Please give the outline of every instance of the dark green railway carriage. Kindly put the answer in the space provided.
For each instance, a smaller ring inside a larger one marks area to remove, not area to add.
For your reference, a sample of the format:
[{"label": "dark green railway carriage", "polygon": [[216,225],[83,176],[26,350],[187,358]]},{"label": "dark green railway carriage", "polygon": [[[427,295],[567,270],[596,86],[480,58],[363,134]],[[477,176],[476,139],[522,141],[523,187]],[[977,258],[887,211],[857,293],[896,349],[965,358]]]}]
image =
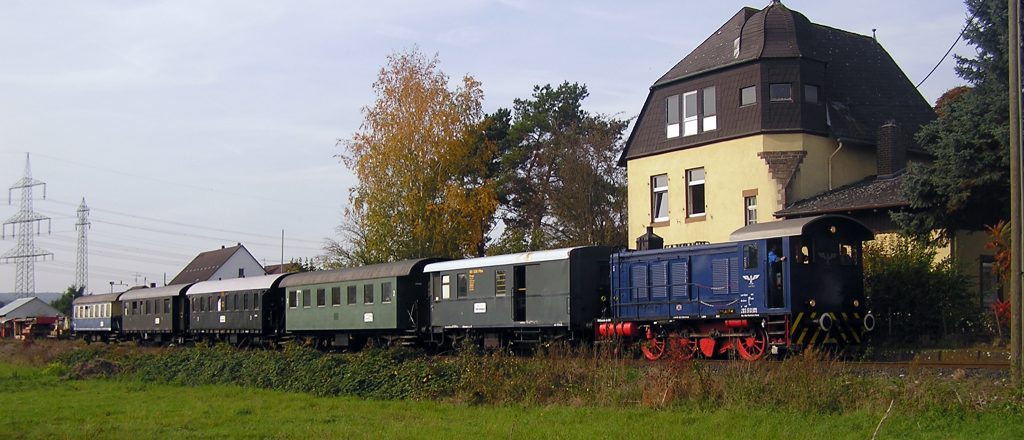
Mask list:
[{"label": "dark green railway carriage", "polygon": [[511,342],[534,343],[553,338],[589,339],[593,337],[593,321],[608,313],[609,284],[609,260],[612,249],[607,247],[575,247],[434,263],[424,269],[430,276],[432,304],[431,318],[433,335],[454,340],[464,337],[481,338],[485,346],[495,346]]},{"label": "dark green railway carriage", "polygon": [[290,274],[240,278],[200,282],[190,287],[185,294],[189,303],[190,320],[188,332],[193,338],[225,341],[235,344],[259,344],[276,339],[282,335],[284,330],[284,295],[279,283]]},{"label": "dark green railway carriage", "polygon": [[419,259],[344,269],[299,273],[290,276],[280,284],[286,293],[286,324],[288,332],[300,337],[312,338],[320,346],[359,347],[369,339],[379,339],[386,344],[401,340],[414,341],[418,328],[426,329],[429,324],[429,299],[427,295],[427,278],[423,273],[424,266],[439,259]]},{"label": "dark green railway carriage", "polygon": [[150,341],[158,343],[169,342],[174,338],[183,336],[188,324],[188,304],[185,300],[185,290],[193,284],[179,284],[168,286],[130,290],[121,295],[121,300],[123,307],[123,332],[127,338],[143,341]]}]

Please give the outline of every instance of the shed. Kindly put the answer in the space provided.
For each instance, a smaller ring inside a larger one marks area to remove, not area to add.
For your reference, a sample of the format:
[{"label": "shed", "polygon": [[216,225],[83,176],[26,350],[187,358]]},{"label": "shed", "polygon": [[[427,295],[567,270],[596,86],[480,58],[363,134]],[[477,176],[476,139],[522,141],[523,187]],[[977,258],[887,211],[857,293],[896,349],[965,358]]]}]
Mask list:
[{"label": "shed", "polygon": [[0,337],[5,338],[13,337],[18,334],[23,326],[32,322],[34,318],[47,318],[47,320],[52,320],[57,317],[64,316],[61,312],[36,297],[31,297],[27,298],[20,298],[1,308],[0,309]]}]

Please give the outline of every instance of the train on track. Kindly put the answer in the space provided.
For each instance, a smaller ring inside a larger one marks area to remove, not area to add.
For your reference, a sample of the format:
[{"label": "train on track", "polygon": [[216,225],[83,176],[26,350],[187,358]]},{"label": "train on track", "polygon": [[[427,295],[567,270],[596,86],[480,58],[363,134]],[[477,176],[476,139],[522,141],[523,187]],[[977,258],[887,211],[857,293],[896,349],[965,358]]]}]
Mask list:
[{"label": "train on track", "polygon": [[369,343],[381,345],[416,345],[446,348],[466,340],[486,347],[525,346],[559,340],[583,343],[606,342],[638,345],[646,359],[738,356],[748,360],[824,345],[841,347],[860,344],[875,325],[863,293],[862,243],[874,237],[868,228],[851,218],[834,214],[750,225],[735,231],[725,244],[698,243],[663,248],[651,231],[641,238],[643,250],[631,251],[600,247],[579,247],[456,260],[429,258],[343,269],[261,276],[135,289],[120,293],[84,296],[74,300],[72,322],[74,335],[90,340],[131,340],[152,344],[220,341],[241,346],[262,345],[292,338],[327,349],[357,349]]}]

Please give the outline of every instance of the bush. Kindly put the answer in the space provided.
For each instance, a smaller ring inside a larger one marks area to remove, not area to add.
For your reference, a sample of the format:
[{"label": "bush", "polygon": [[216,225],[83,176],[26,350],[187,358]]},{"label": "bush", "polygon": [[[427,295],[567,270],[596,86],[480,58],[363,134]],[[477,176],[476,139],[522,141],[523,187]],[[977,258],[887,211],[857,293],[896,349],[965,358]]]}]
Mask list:
[{"label": "bush", "polygon": [[968,278],[958,270],[956,262],[950,258],[936,260],[936,247],[899,236],[878,238],[864,246],[865,289],[869,304],[878,318],[878,328],[872,338],[895,343],[922,343],[957,340],[970,340],[981,332],[981,309],[971,291]]}]

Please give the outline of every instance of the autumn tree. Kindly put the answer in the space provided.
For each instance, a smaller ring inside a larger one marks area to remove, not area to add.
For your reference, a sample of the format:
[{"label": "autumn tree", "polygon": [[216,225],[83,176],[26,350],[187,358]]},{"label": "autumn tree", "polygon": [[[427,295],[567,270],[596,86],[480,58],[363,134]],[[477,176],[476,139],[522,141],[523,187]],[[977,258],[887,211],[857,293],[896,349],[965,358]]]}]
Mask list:
[{"label": "autumn tree", "polygon": [[582,103],[589,95],[585,85],[567,82],[555,87],[548,85],[534,87],[531,99],[515,99],[509,127],[503,138],[496,140],[501,156],[499,178],[500,217],[505,227],[502,235],[489,253],[513,252],[576,245],[625,245],[625,174],[615,163],[628,122],[583,110]]},{"label": "autumn tree", "polygon": [[458,257],[474,254],[480,249],[496,206],[494,187],[486,178],[488,164],[493,161],[495,148],[492,143],[480,140],[486,128],[482,107],[483,94],[479,82],[470,76],[464,76],[459,86],[450,89],[448,76],[439,69],[437,56],[429,57],[415,49],[390,55],[373,86],[376,103],[363,109],[364,121],[352,138],[342,141],[347,151],[341,155],[343,163],[357,175],[359,182],[350,192],[350,204],[341,228],[349,233],[337,250],[352,264],[368,264],[429,256]]}]

